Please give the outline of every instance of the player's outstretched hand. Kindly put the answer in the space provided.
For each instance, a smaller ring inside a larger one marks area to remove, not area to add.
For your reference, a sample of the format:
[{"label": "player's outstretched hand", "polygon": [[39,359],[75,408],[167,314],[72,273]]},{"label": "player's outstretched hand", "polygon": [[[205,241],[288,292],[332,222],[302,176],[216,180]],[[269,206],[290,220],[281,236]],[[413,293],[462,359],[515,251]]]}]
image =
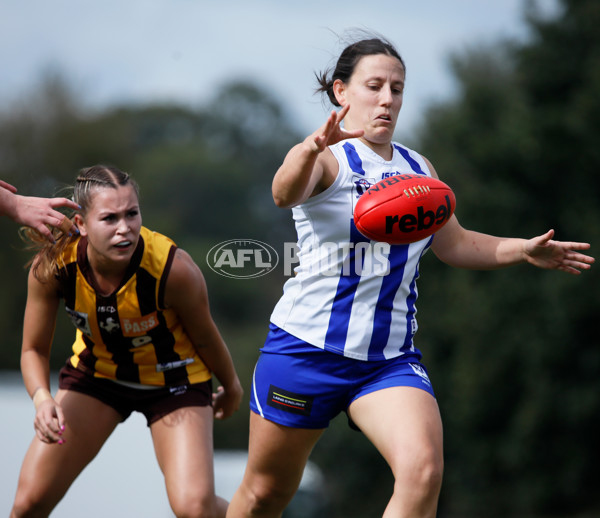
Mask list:
[{"label": "player's outstretched hand", "polygon": [[54,239],[48,226],[54,227],[59,229],[65,233],[76,233],[77,229],[72,222],[63,214],[54,209],[61,207],[78,210],[79,206],[72,201],[66,198],[42,198],[27,196],[17,196],[15,221],[20,224],[31,227],[39,232],[44,236],[51,241]]},{"label": "player's outstretched hand", "polygon": [[554,235],[554,230],[549,230],[548,232],[540,236],[535,237],[526,241],[524,252],[527,262],[535,266],[547,269],[556,269],[567,273],[579,275],[582,270],[588,270],[595,261],[593,257],[580,253],[579,250],[586,250],[590,248],[590,243],[570,242],[566,242],[551,240]]},{"label": "player's outstretched hand", "polygon": [[350,105],[345,105],[338,113],[334,110],[331,112],[325,124],[310,136],[308,137],[307,142],[311,140],[315,147],[314,150],[320,152],[324,150],[325,148],[343,140],[360,137],[364,134],[364,130],[359,130],[347,131],[339,125],[348,112]]}]

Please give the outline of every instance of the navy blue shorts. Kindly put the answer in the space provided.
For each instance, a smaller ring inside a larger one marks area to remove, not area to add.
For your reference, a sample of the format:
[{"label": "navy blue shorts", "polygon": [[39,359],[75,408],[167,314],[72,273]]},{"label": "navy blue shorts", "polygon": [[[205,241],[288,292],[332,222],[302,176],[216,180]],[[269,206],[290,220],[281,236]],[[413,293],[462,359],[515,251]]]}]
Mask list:
[{"label": "navy blue shorts", "polygon": [[254,371],[250,403],[251,410],[269,420],[282,425],[296,428],[317,429],[326,428],[331,420],[341,412],[345,412],[353,401],[362,396],[385,388],[406,386],[423,389],[435,397],[426,369],[420,362],[421,353],[408,353],[393,359],[378,361],[360,361],[317,348],[272,325]]},{"label": "navy blue shorts", "polygon": [[212,406],[212,380],[193,384],[185,383],[175,386],[144,388],[136,388],[106,379],[94,377],[74,368],[68,360],[66,365],[62,368],[59,374],[59,389],[79,392],[95,398],[116,410],[122,417],[122,421],[126,420],[134,410],[143,413],[146,418],[148,426],[170,413],[180,408],[192,406]]}]

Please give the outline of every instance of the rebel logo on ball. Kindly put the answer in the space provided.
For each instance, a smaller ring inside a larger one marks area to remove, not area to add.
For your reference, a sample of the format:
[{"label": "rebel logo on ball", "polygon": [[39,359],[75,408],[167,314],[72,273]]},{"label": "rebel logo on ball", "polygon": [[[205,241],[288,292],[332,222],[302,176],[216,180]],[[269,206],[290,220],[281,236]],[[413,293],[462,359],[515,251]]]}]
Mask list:
[{"label": "rebel logo on ball", "polygon": [[412,174],[406,173],[383,179],[371,186],[357,201],[353,215],[354,224],[359,231],[371,240],[385,242],[391,244],[407,244],[427,238],[442,228],[451,218],[454,212],[456,201],[452,189],[438,179],[422,174]]},{"label": "rebel logo on ball", "polygon": [[385,230],[386,234],[392,234],[396,226],[402,233],[407,233],[429,229],[434,225],[441,227],[449,220],[453,212],[450,197],[446,195],[444,195],[445,203],[438,206],[436,210],[427,210],[422,206],[418,206],[416,215],[411,214],[397,215],[399,214],[385,216]]}]

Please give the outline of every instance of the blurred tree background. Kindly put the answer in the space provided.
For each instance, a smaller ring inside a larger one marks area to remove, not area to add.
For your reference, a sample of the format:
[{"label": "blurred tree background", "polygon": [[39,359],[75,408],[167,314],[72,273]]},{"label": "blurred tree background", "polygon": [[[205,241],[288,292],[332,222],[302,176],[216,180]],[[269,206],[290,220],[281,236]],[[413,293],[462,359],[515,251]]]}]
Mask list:
[{"label": "blurred tree background", "polygon": [[[452,270],[429,254],[423,259],[417,342],[433,379],[445,426],[446,472],[438,516],[447,518],[512,517],[600,517],[600,496],[596,487],[596,465],[600,456],[600,347],[596,325],[600,314],[600,289],[598,267],[580,277],[532,269],[525,265],[491,273]],[[215,441],[218,448],[245,448],[247,444],[247,403],[251,373],[266,331],[269,315],[285,279],[281,269],[257,279],[237,280],[214,275],[205,262],[209,248],[225,240],[242,238],[270,243],[282,257],[283,243],[296,240],[289,211],[275,208],[270,195],[270,180],[288,149],[302,138],[278,101],[258,85],[232,82],[220,90],[209,104],[198,109],[173,105],[121,106],[97,112],[85,108],[85,101],[60,74],[50,74],[26,102],[0,112],[0,178],[16,185],[21,194],[44,196],[60,195],[81,167],[99,163],[111,163],[131,173],[141,185],[144,225],[166,234],[191,253],[206,275],[214,316],[230,348],[247,392],[243,409],[231,420],[216,424]],[[554,227],[557,239],[600,243],[600,30],[600,3],[595,0],[561,0],[562,11],[553,19],[540,15],[532,4],[524,13],[531,32],[527,41],[499,41],[495,46],[476,46],[450,57],[459,92],[453,99],[429,108],[417,133],[405,143],[424,153],[457,194],[457,215],[463,226],[498,235],[532,237]],[[380,517],[392,490],[392,474],[371,445],[339,417],[314,450],[313,459],[325,470],[333,501],[332,517]],[[0,228],[4,241],[0,262],[3,285],[0,295],[0,326],[4,333],[0,361],[1,369],[18,369],[22,317],[26,294],[26,253],[13,223],[2,218]],[[51,366],[58,370],[69,353],[73,332],[66,318],[58,319]]]}]

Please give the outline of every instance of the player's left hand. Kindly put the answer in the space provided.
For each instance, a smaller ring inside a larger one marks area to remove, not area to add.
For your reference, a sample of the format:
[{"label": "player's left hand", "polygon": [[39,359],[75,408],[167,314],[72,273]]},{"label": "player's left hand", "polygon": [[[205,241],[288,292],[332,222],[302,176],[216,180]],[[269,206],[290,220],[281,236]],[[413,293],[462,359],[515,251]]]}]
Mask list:
[{"label": "player's left hand", "polygon": [[529,239],[525,243],[523,251],[527,262],[535,266],[546,269],[556,269],[567,273],[579,275],[582,270],[588,270],[595,261],[593,257],[577,252],[580,250],[586,250],[590,248],[590,243],[570,242],[566,242],[551,240],[554,235],[554,230],[549,230],[546,234]]}]

